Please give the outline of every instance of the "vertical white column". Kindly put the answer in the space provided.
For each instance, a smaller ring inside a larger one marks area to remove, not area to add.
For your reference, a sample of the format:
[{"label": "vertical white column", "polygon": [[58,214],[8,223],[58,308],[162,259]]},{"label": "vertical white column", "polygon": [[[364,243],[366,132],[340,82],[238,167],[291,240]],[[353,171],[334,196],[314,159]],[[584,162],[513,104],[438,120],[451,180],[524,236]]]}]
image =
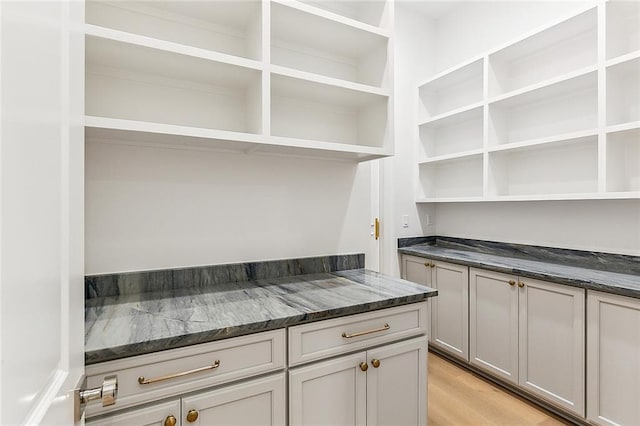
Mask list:
[{"label": "vertical white column", "polygon": [[263,69],[262,76],[262,135],[268,136],[271,135],[271,86],[270,81],[271,65],[271,51],[270,47],[271,43],[271,1],[262,1],[261,26],[262,56]]},{"label": "vertical white column", "polygon": [[607,190],[606,185],[607,152],[606,131],[606,69],[605,65],[606,59],[606,2],[600,1],[597,7],[597,24],[598,32],[597,36],[598,78],[598,192],[602,193]]},{"label": "vertical white column", "polygon": [[490,177],[489,168],[490,166],[488,149],[489,145],[489,108],[488,104],[489,94],[489,76],[490,68],[488,54],[483,57],[483,192],[482,194],[485,199],[490,196],[490,183],[489,181]]}]

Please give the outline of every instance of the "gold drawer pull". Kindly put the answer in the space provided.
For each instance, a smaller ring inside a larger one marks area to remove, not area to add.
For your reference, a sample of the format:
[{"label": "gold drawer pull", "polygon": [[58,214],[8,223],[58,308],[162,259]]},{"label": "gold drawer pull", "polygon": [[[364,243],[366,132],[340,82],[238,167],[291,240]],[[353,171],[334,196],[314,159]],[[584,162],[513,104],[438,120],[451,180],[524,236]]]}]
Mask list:
[{"label": "gold drawer pull", "polygon": [[220,365],[220,360],[214,360],[213,364],[203,367],[183,372],[168,375],[155,378],[147,379],[143,376],[138,377],[138,383],[141,385],[150,384],[166,380],[180,377],[193,374],[204,371],[218,368]]},{"label": "gold drawer pull", "polygon": [[389,324],[385,323],[383,327],[371,330],[354,333],[348,334],[350,333],[343,332],[342,335],[343,338],[350,338],[357,337],[373,333],[389,330],[390,328]]}]

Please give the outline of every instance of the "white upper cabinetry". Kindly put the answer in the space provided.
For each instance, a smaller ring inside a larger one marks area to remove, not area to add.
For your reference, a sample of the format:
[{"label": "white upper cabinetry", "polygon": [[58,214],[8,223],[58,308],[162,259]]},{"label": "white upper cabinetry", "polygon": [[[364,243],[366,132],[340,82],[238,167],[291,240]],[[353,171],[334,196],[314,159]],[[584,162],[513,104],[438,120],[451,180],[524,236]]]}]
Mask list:
[{"label": "white upper cabinetry", "polygon": [[88,1],[86,8],[86,141],[175,146],[173,147],[314,156],[362,161],[393,155],[392,42],[393,1],[383,0],[372,2],[256,1]]},{"label": "white upper cabinetry", "polygon": [[419,86],[418,169],[417,202],[426,202],[622,198],[640,198],[640,2],[601,2],[527,35],[508,45],[495,49],[431,78]]}]

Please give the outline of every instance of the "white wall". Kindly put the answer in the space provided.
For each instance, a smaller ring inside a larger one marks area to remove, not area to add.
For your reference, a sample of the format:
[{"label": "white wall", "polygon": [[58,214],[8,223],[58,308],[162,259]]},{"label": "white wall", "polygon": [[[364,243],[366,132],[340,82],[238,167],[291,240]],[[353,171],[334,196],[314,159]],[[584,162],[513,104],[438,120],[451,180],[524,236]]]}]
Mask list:
[{"label": "white wall", "polygon": [[[422,207],[425,212],[433,211],[436,226],[403,229],[397,228],[397,235],[442,235],[630,254],[640,255],[640,200],[595,200],[590,201],[495,203],[449,203],[433,204]],[[584,7],[590,3],[573,1],[535,2],[485,2],[461,2],[441,16],[417,16],[421,6],[412,2],[397,5],[396,22],[398,44],[407,43],[402,47],[398,46],[396,60],[396,80],[399,85],[415,80],[415,66],[406,64],[422,63],[424,55],[429,55],[429,66],[420,80],[424,80],[432,75],[491,49],[505,44],[525,34]],[[391,185],[400,193],[394,200],[393,222],[398,224],[403,213],[415,211],[415,203],[407,198],[404,188],[411,186],[416,179],[406,171],[416,172],[415,158],[410,158],[408,144],[414,144],[415,138],[407,137],[417,125],[399,117],[396,122],[396,147],[397,157],[394,161]],[[398,259],[390,259],[385,272],[397,274]],[[398,109],[398,117],[404,114],[403,108],[409,101],[408,95]],[[392,250],[388,243],[387,253]],[[400,92],[409,89],[396,89]]]},{"label": "white wall", "polygon": [[[431,60],[436,49],[435,26],[430,24],[425,25],[425,19],[408,8],[397,6],[395,16],[396,20],[395,41],[395,156],[383,160],[383,197],[384,209],[382,217],[386,222],[384,228],[384,241],[381,256],[381,270],[387,274],[399,275],[399,266],[397,258],[397,237],[403,237],[430,234],[435,231],[434,226],[426,224],[427,214],[434,218],[435,208],[430,205],[416,205],[415,198],[417,175],[415,138],[417,130],[416,126],[418,110],[417,85],[435,70],[435,63]],[[408,227],[403,227],[402,219],[404,215],[408,216]]]},{"label": "white wall", "polygon": [[88,143],[86,153],[86,274],[286,258],[345,253],[366,252],[371,245],[370,228],[370,167],[367,163],[361,164],[324,160],[154,148]]},{"label": "white wall", "polygon": [[436,63],[435,72],[440,72],[472,57],[481,54],[490,49],[499,47],[508,43],[555,20],[560,19],[595,2],[573,1],[467,1],[458,3],[456,7],[437,20],[435,29],[436,43],[436,50],[434,59]]},{"label": "white wall", "polygon": [[437,235],[490,240],[576,249],[640,255],[640,200],[586,200],[584,201],[568,201],[485,203],[463,204],[459,203],[439,204],[436,209]]}]

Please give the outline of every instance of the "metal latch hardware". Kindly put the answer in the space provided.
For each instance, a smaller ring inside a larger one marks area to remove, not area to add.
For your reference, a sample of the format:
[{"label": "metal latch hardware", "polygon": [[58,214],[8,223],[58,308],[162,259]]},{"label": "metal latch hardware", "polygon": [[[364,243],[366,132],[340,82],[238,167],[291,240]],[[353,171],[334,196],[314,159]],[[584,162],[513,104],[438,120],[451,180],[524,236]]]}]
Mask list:
[{"label": "metal latch hardware", "polygon": [[102,406],[105,407],[115,404],[117,397],[117,376],[114,375],[105,377],[103,380],[102,386],[90,389],[86,389],[87,379],[83,374],[74,392],[74,412],[75,422],[79,422],[84,412],[85,405],[92,401],[101,400]]}]

